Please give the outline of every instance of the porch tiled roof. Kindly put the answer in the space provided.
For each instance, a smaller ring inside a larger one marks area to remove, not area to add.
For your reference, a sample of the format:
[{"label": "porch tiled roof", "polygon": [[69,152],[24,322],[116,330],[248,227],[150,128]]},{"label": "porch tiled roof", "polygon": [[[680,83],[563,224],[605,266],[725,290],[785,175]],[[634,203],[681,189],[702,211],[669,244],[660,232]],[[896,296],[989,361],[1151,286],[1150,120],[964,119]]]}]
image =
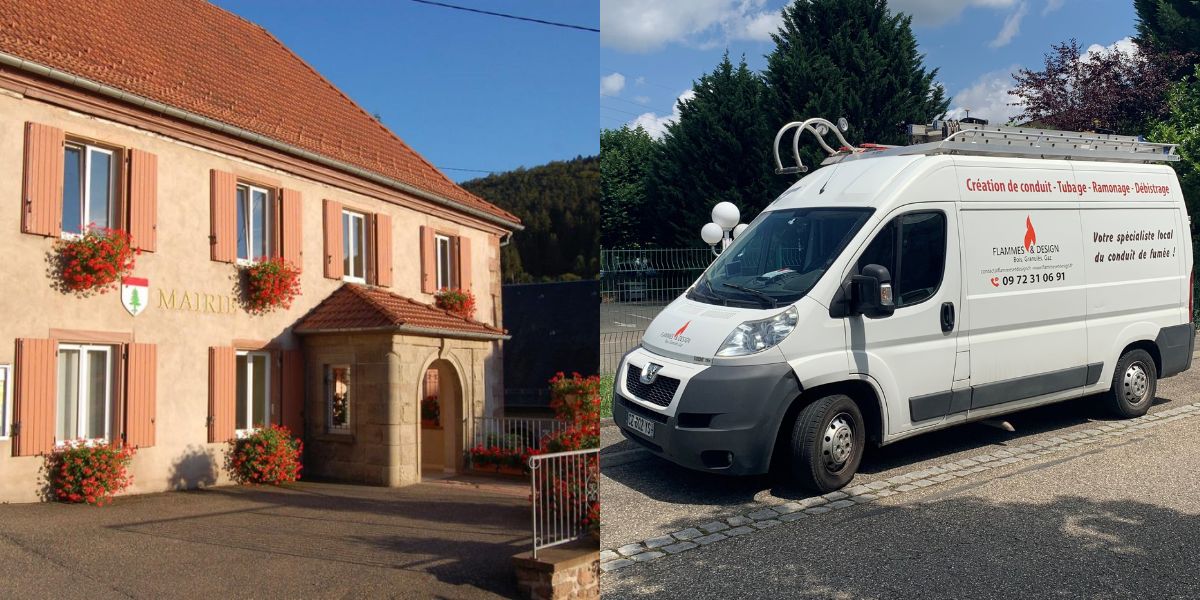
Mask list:
[{"label": "porch tiled roof", "polygon": [[[263,28],[202,0],[23,0],[0,3],[0,51],[246,130],[399,181],[514,224],[521,222],[516,216],[461,188]],[[396,77],[400,74],[381,72],[380,77]]]},{"label": "porch tiled roof", "polygon": [[322,332],[385,329],[392,328],[417,334],[428,332],[431,336],[443,331],[451,338],[455,334],[499,338],[505,336],[505,331],[487,324],[455,315],[445,310],[381,289],[350,283],[346,283],[303,317],[294,328],[295,333],[317,333]]}]

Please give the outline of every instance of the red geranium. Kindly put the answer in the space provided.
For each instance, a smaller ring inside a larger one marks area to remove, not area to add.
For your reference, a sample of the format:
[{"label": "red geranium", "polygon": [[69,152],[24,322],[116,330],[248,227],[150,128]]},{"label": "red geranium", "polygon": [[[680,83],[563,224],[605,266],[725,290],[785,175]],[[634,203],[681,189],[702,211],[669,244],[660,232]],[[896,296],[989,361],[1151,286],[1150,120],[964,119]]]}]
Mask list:
[{"label": "red geranium", "polygon": [[243,268],[246,282],[245,297],[247,310],[252,313],[261,314],[278,308],[289,309],[294,299],[300,294],[300,269],[290,262],[278,257],[273,257]]},{"label": "red geranium", "polygon": [[111,502],[113,496],[130,486],[133,479],[127,470],[136,448],[105,442],[90,442],[83,440],[76,440],[56,449],[45,457],[45,467],[54,497],[61,502],[76,503],[84,502],[97,506],[102,506]]},{"label": "red geranium", "polygon": [[62,287],[69,292],[81,293],[92,291],[103,293],[112,289],[121,278],[130,274],[134,268],[135,258],[141,252],[133,249],[128,234],[119,230],[96,227],[90,227],[80,236],[60,240],[56,243]]},{"label": "red geranium", "polygon": [[226,469],[232,479],[239,483],[268,484],[276,485],[298,480],[302,469],[301,456],[303,445],[299,439],[292,436],[289,428],[272,425],[252,432],[244,437],[229,440],[226,456]]},{"label": "red geranium", "polygon": [[473,319],[475,311],[475,298],[470,290],[444,288],[435,294],[435,302],[436,306],[453,314],[469,319]]}]

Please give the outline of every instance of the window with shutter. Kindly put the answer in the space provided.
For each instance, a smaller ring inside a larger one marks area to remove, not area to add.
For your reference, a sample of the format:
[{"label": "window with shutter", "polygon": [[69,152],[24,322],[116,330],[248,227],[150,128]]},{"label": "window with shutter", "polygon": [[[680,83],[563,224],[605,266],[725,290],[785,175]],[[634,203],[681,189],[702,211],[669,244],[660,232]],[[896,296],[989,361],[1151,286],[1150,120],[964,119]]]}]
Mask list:
[{"label": "window with shutter", "polygon": [[141,250],[152,252],[156,250],[157,210],[157,155],[132,148],[129,152],[129,189],[128,228],[133,246]]},{"label": "window with shutter", "polygon": [[324,250],[324,277],[332,279],[342,279],[344,274],[343,267],[343,235],[342,208],[340,203],[326,199],[323,206]]},{"label": "window with shutter", "polygon": [[62,129],[31,122],[26,124],[22,205],[22,231],[31,234],[58,237],[62,232],[62,205],[64,193],[64,154],[65,134]]},{"label": "window with shutter", "polygon": [[209,351],[209,393],[208,442],[213,443],[225,442],[235,436],[236,383],[237,379],[236,368],[236,350],[232,347],[211,347]]},{"label": "window with shutter", "polygon": [[233,173],[211,170],[210,227],[211,260],[232,263],[237,259],[237,180]]},{"label": "window with shutter", "polygon": [[298,267],[302,267],[302,224],[301,195],[297,190],[283,189],[280,193],[281,204],[280,215],[280,257]]},{"label": "window with shutter", "polygon": [[301,436],[304,431],[303,415],[304,393],[304,360],[302,352],[298,350],[287,350],[283,352],[281,385],[282,399],[281,421],[294,435]]},{"label": "window with shutter", "polygon": [[391,216],[377,213],[374,217],[373,247],[372,254],[375,266],[374,270],[375,284],[384,287],[390,287],[392,283],[392,235]]},{"label": "window with shutter", "polygon": [[126,387],[125,424],[124,431],[126,445],[142,448],[154,446],[155,442],[156,408],[156,388],[157,382],[156,365],[157,353],[155,344],[132,343],[127,346],[126,372],[125,383]]},{"label": "window with shutter", "polygon": [[15,456],[31,456],[51,451],[55,444],[56,366],[56,341],[51,339],[18,339],[16,348],[13,419],[13,452]]}]

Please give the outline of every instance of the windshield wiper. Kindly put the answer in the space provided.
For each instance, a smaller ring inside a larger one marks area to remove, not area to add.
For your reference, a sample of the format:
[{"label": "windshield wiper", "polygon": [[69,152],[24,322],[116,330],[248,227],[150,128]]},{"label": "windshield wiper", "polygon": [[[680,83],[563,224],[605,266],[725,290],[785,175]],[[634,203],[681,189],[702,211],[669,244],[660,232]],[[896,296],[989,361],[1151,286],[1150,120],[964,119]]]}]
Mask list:
[{"label": "windshield wiper", "polygon": [[754,289],[725,282],[722,285],[730,288],[749,293],[765,301],[770,308],[778,308],[778,303],[774,298],[768,294]]},{"label": "windshield wiper", "polygon": [[[692,291],[709,299],[715,301],[721,305],[728,306],[728,299],[716,293],[713,289],[710,282],[706,278],[701,280],[701,285],[695,286]],[[703,293],[702,287],[707,287],[708,291]]]}]

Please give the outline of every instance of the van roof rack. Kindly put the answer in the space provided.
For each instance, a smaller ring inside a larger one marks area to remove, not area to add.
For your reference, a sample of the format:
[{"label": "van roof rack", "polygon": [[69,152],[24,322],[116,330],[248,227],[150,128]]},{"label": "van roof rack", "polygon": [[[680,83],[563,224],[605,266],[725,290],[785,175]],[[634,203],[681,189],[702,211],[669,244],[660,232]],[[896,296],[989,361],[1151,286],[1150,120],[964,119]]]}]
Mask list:
[{"label": "van roof rack", "polygon": [[[800,159],[798,147],[801,133],[810,131],[830,156],[823,161],[823,165],[845,160],[882,156],[947,154],[1142,163],[1179,161],[1175,144],[1146,142],[1142,137],[1084,132],[1074,132],[1020,127],[998,126],[952,120],[935,122],[931,125],[908,125],[911,145],[899,146],[863,145],[857,148],[847,143],[841,133],[846,127],[837,127],[825,119],[815,118],[800,122],[787,123],[777,134],[775,142],[776,174],[803,173],[807,170]],[[779,152],[779,143],[784,133],[791,128],[796,128],[792,146],[795,167],[783,167]],[[831,130],[836,134],[841,147],[835,151],[824,139],[824,134]],[[839,126],[845,123],[839,119]]]}]

